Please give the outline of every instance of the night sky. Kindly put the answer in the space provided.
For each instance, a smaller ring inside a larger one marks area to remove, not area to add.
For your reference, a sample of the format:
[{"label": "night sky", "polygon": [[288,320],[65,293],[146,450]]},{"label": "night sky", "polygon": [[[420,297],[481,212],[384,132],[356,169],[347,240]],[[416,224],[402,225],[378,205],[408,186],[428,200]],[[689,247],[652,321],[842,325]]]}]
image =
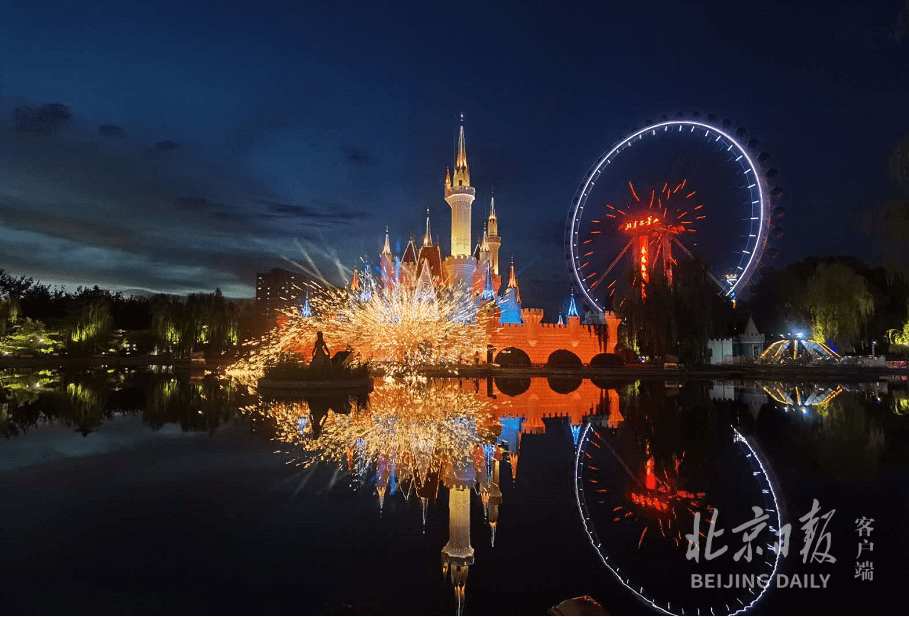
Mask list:
[{"label": "night sky", "polygon": [[515,255],[524,303],[553,309],[553,299],[569,292],[562,243],[565,215],[578,184],[599,153],[647,119],[695,110],[731,119],[770,152],[786,195],[785,237],[777,242],[780,265],[813,254],[854,254],[873,262],[879,258],[861,227],[862,214],[898,194],[887,169],[891,150],[909,131],[909,42],[895,40],[901,1],[818,3],[764,0],[692,6],[640,2],[579,4],[428,2],[407,6],[374,2],[196,3],[11,3],[4,5],[0,25],[0,268],[72,288],[84,283],[119,290],[183,293],[221,288],[228,297],[252,297],[255,272],[303,261],[306,253],[331,278],[363,257],[376,258],[388,223],[394,243],[422,230],[426,207],[446,249],[450,215],[442,196],[445,167],[451,165],[459,113],[464,112],[472,180],[476,189],[475,234],[494,185],[504,261]]}]

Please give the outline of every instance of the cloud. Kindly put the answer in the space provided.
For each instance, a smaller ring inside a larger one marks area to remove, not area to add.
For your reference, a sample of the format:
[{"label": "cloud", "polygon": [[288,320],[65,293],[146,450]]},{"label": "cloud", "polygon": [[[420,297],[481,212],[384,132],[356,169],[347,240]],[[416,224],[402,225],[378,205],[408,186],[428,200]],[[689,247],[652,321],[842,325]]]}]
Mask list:
[{"label": "cloud", "polygon": [[52,135],[72,119],[72,111],[68,106],[57,103],[48,103],[37,107],[26,106],[16,107],[13,114],[16,131],[23,135]]},{"label": "cloud", "polygon": [[162,141],[155,142],[151,148],[147,150],[147,154],[151,156],[157,156],[164,155],[182,150],[183,146],[180,144],[171,140],[162,140]]},{"label": "cloud", "polygon": [[125,130],[121,127],[109,124],[98,126],[98,131],[101,136],[108,139],[123,139],[126,135]]},{"label": "cloud", "polygon": [[364,149],[348,146],[343,149],[344,156],[347,161],[357,165],[372,165],[378,162],[376,158],[371,153]]},{"label": "cloud", "polygon": [[266,206],[268,214],[314,220],[336,221],[340,222],[371,217],[369,213],[351,208],[342,203],[317,199],[310,200],[317,207],[310,207],[301,205],[262,200],[261,203]]},{"label": "cloud", "polygon": [[[217,158],[218,153],[207,153],[200,147],[185,149],[176,140],[136,143],[136,138],[111,146],[110,139],[119,140],[128,130],[112,124],[101,125],[84,122],[66,106],[53,104],[35,106],[0,95],[0,210],[0,260],[8,271],[70,286],[96,284],[117,289],[144,289],[177,293],[210,290],[217,286],[234,297],[252,294],[256,271],[282,264],[284,257],[299,258],[299,242],[328,246],[325,240],[343,234],[358,237],[350,228],[369,216],[364,210],[347,205],[343,200],[314,197],[303,192],[290,200],[269,190],[245,161]],[[330,255],[323,266],[327,272],[334,258]],[[34,139],[35,135],[53,135],[55,139]],[[180,151],[187,153],[177,159],[168,154]]]}]

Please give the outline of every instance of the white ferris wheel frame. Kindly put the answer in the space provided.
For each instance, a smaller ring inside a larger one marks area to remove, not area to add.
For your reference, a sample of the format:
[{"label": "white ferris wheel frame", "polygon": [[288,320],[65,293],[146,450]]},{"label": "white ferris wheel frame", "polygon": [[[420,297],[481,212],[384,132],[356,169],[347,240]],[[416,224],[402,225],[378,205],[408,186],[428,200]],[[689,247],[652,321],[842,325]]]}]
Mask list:
[{"label": "white ferris wheel frame", "polygon": [[[746,187],[756,199],[752,200],[752,220],[759,222],[754,245],[750,250],[741,250],[748,255],[747,260],[740,260],[737,269],[740,273],[734,284],[726,286],[721,292],[725,296],[734,296],[736,292],[744,288],[753,275],[767,244],[771,213],[769,194],[764,176],[747,151],[738,141],[726,132],[704,122],[680,119],[661,122],[648,126],[623,139],[604,153],[590,169],[578,189],[569,212],[566,228],[566,256],[573,284],[590,306],[603,313],[606,308],[594,299],[582,279],[579,267],[580,259],[578,247],[581,216],[592,188],[605,167],[610,164],[617,154],[648,133],[655,135],[660,128],[664,133],[677,126],[680,132],[686,127],[691,127],[692,133],[697,126],[705,131],[705,136],[718,135],[716,140],[725,139],[729,144],[728,150],[736,149],[739,155],[736,159],[743,167],[743,176],[751,174],[752,184]],[[756,217],[754,206],[759,206]],[[747,241],[746,249],[750,247]]]}]

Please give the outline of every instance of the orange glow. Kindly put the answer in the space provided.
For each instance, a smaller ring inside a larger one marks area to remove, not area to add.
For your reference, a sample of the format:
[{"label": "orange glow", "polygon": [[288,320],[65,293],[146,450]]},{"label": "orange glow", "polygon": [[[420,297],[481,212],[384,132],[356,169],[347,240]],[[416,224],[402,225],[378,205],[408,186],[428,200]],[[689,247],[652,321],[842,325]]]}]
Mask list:
[{"label": "orange glow", "polygon": [[[649,215],[645,217],[642,216],[629,221],[623,221],[619,226],[619,230],[624,231],[632,231],[650,229],[660,222],[660,218],[652,215]],[[600,233],[598,232],[592,231],[591,233]]]}]

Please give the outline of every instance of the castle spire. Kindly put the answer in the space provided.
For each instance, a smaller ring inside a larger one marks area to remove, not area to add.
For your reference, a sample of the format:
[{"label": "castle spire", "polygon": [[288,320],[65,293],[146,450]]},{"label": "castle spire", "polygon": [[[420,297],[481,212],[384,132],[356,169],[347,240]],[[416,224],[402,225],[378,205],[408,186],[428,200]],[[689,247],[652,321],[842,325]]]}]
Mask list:
[{"label": "castle spire", "polygon": [[430,219],[429,210],[427,207],[426,216],[426,229],[423,240],[423,246],[432,246],[432,240],[430,226]]},{"label": "castle spire", "polygon": [[495,291],[492,278],[490,262],[486,261],[486,269],[484,281],[484,285],[481,297],[484,300],[493,300],[495,297]]},{"label": "castle spire", "polygon": [[571,293],[570,303],[567,314],[568,317],[579,317],[579,314],[575,298],[574,291],[572,288]]},{"label": "castle spire", "polygon": [[381,255],[391,255],[392,253],[390,247],[389,232],[389,228],[386,224],[384,245]]},{"label": "castle spire", "polygon": [[467,162],[466,143],[463,120],[463,112],[461,118],[456,159],[454,170],[453,185],[466,187],[470,185],[469,167]]},{"label": "castle spire", "polygon": [[[451,256],[458,258],[471,256],[473,247],[472,243],[473,237],[471,231],[471,212],[472,204],[475,199],[475,190],[470,183],[469,167],[467,162],[465,134],[462,114],[459,130],[455,164],[452,172],[450,185],[446,182],[444,194],[445,200],[451,208]],[[452,276],[452,280],[457,280],[459,276]],[[454,267],[453,262],[449,267]]]},{"label": "castle spire", "polygon": [[499,260],[498,256],[501,243],[501,239],[498,233],[498,224],[494,201],[494,196],[491,196],[490,203],[490,213],[488,217],[486,225],[488,237],[487,242],[489,253],[489,258],[492,264],[493,276],[499,276]]},{"label": "castle spire", "polygon": [[515,297],[518,303],[520,303],[520,296],[519,289],[514,263],[514,257],[512,256],[510,268],[509,280],[507,285],[507,289],[515,289]]}]

